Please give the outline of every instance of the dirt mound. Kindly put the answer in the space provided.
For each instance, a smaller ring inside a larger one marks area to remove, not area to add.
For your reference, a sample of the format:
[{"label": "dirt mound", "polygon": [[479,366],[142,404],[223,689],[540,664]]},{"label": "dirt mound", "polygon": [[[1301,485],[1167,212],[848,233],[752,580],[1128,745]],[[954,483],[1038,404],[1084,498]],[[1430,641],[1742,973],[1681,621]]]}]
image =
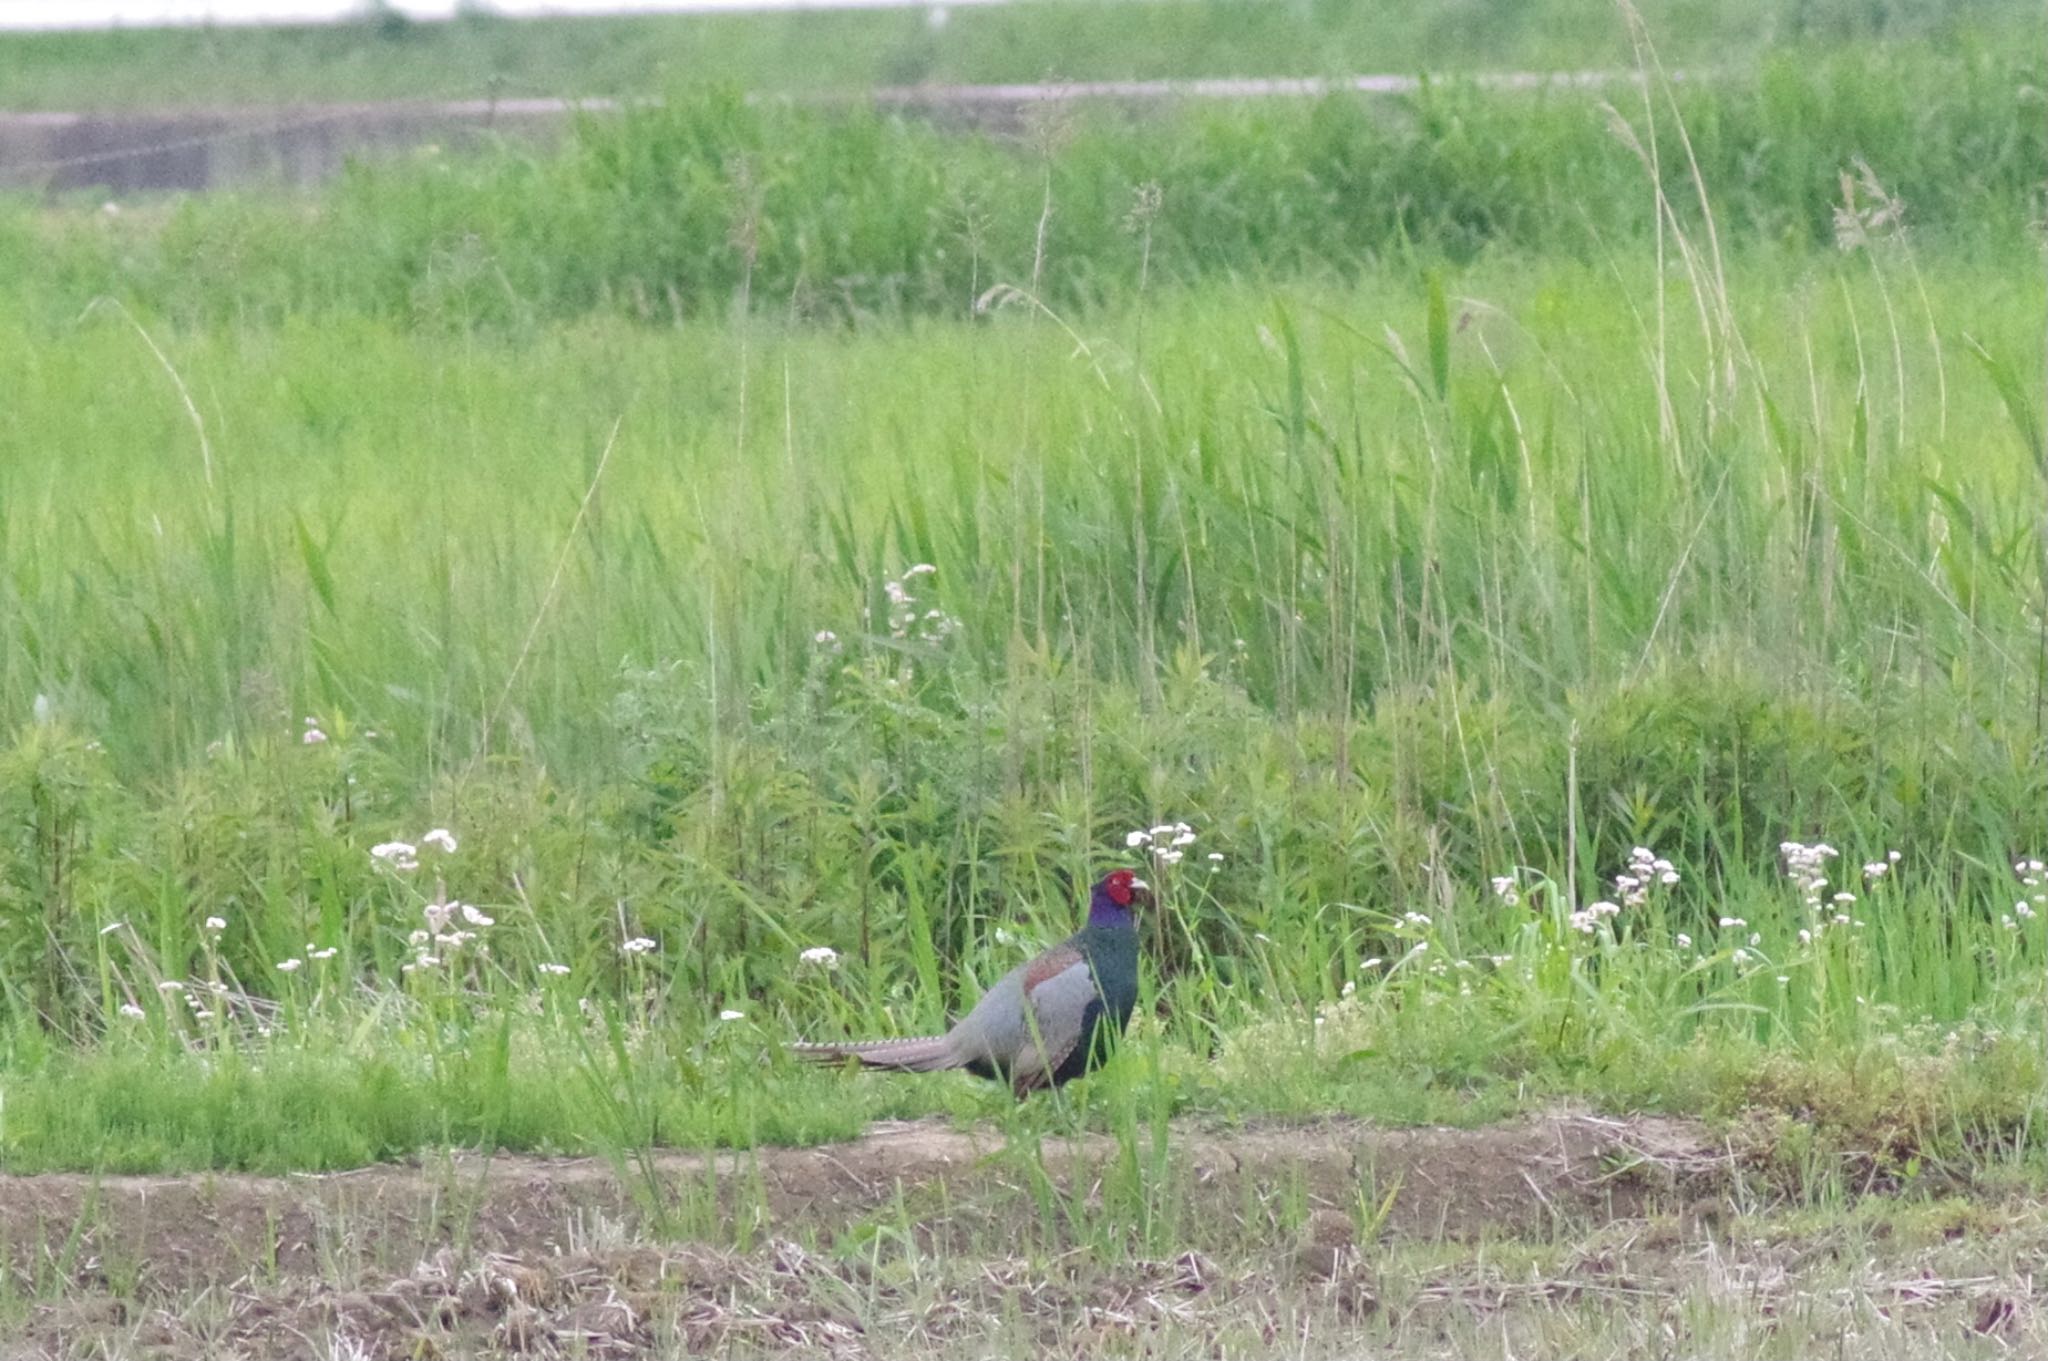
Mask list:
[{"label": "dirt mound", "polygon": [[[1097,1183],[1122,1152],[1111,1138],[1046,1139],[1033,1156],[1005,1146],[999,1135],[924,1122],[881,1125],[851,1144],[708,1155],[664,1153],[621,1170],[608,1161],[461,1154],[433,1163],[304,1176],[0,1176],[0,1259],[19,1274],[62,1268],[58,1244],[74,1273],[126,1276],[167,1288],[190,1288],[250,1274],[319,1273],[344,1239],[411,1245],[411,1256],[428,1256],[452,1235],[484,1252],[563,1251],[565,1226],[589,1213],[635,1220],[653,1213],[658,1186],[671,1227],[711,1226],[744,1212],[763,1233],[798,1224],[828,1236],[907,1196],[927,1234],[943,1238],[951,1217],[980,1218],[992,1199],[1029,1194],[1038,1172],[1065,1187],[1081,1176]],[[1194,1202],[1232,1207],[1281,1191],[1309,1206],[1351,1210],[1363,1199],[1385,1207],[1387,1232],[1455,1238],[1543,1229],[1557,1220],[1626,1217],[1719,1164],[1699,1129],[1682,1122],[1559,1113],[1476,1129],[1384,1129],[1356,1120],[1218,1130],[1175,1129],[1170,1172]]]},{"label": "dirt mound", "polygon": [[[1115,1140],[1099,1136],[1007,1147],[997,1135],[925,1122],[885,1126],[850,1144],[709,1155],[663,1154],[621,1170],[604,1161],[467,1156],[325,1176],[96,1177],[69,1175],[0,1178],[0,1249],[14,1297],[45,1297],[26,1322],[40,1355],[73,1354],[119,1332],[124,1354],[285,1356],[630,1355],[677,1350],[866,1355],[861,1323],[901,1285],[873,1278],[843,1251],[828,1260],[798,1245],[895,1234],[910,1251],[989,1263],[982,1304],[957,1298],[919,1325],[942,1344],[955,1310],[964,1329],[1016,1294],[1019,1249],[1055,1260],[1111,1217],[1105,1206],[1135,1165]],[[1174,1215],[1176,1259],[1045,1281],[1048,1317],[1138,1318],[1213,1288],[1218,1276],[1205,1255],[1312,1234],[1283,1270],[1325,1283],[1347,1280],[1358,1256],[1340,1229],[1361,1221],[1390,1239],[1469,1240],[1518,1234],[1545,1238],[1678,1202],[1708,1187],[1721,1163],[1698,1131],[1682,1123],[1557,1114],[1477,1130],[1377,1128],[1354,1120],[1223,1130],[1176,1127],[1166,1162],[1138,1175],[1148,1213]],[[678,1242],[761,1243],[748,1253]],[[1346,1286],[1356,1308],[1371,1292]]]}]

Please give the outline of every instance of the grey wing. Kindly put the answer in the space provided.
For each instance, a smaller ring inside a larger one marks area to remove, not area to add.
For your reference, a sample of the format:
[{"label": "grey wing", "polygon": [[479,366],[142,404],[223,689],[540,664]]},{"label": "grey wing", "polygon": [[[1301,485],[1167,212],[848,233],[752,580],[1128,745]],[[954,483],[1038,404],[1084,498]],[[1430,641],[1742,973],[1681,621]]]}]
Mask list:
[{"label": "grey wing", "polygon": [[1029,1044],[1029,1030],[1024,1013],[1024,977],[1026,966],[1020,966],[994,983],[946,1036],[963,1066],[980,1064],[1006,1076],[1016,1056]]},{"label": "grey wing", "polygon": [[1077,958],[1074,963],[1036,983],[1028,992],[1030,1022],[1036,1032],[1027,1039],[1011,1069],[1012,1083],[1019,1091],[1046,1083],[1082,1040],[1082,1028],[1091,1003],[1099,1001],[1098,985],[1086,958]]}]

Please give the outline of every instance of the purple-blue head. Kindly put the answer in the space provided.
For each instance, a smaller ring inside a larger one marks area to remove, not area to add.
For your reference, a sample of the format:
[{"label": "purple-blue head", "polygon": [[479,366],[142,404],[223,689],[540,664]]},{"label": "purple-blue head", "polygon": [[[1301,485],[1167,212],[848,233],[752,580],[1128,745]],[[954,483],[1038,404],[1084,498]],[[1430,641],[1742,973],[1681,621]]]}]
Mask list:
[{"label": "purple-blue head", "polygon": [[1133,908],[1151,902],[1150,886],[1129,869],[1118,869],[1107,875],[1092,888],[1088,924],[1092,927],[1128,928],[1133,924]]}]

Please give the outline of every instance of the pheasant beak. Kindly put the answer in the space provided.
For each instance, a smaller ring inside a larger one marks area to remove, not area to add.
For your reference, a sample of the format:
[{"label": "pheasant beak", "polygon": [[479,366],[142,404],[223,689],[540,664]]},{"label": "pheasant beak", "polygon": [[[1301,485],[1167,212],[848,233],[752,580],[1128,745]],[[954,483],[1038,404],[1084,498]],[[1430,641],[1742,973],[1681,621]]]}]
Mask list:
[{"label": "pheasant beak", "polygon": [[1145,881],[1134,876],[1131,881],[1132,890],[1139,891],[1149,892],[1151,886]]}]

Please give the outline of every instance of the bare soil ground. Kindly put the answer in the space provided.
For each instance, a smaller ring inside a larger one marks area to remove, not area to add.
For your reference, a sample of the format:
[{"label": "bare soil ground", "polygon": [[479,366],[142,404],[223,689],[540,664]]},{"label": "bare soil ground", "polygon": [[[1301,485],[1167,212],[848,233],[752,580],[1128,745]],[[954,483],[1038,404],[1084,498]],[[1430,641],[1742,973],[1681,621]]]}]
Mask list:
[{"label": "bare soil ground", "polygon": [[[1902,1343],[1932,1325],[1948,1340],[2003,1349],[2035,1336],[2030,1270],[2019,1257],[1960,1277],[1910,1256],[1970,1238],[1944,1220],[1889,1261],[1837,1244],[1813,1276],[1816,1231],[1745,1237],[1737,1161],[1686,1122],[1559,1113],[1477,1130],[1381,1129],[1354,1121],[1173,1132],[1171,1169],[1143,1197],[1156,1255],[1122,1250],[1134,1211],[1110,1206],[1121,1150],[1108,1138],[1045,1139],[1036,1158],[1005,1147],[999,1137],[926,1122],[880,1127],[853,1144],[715,1157],[667,1154],[622,1170],[604,1161],[468,1156],[326,1176],[0,1177],[0,1355],[28,1357],[403,1357],[737,1355],[913,1356],[966,1354],[1264,1355],[1544,1353],[1549,1338],[1584,1356],[1698,1335],[1687,1314],[1707,1294],[1784,1347],[1782,1312],[1797,1303],[1801,1328],[1898,1327]],[[1746,1331],[1715,1351],[1748,1355]]]}]

